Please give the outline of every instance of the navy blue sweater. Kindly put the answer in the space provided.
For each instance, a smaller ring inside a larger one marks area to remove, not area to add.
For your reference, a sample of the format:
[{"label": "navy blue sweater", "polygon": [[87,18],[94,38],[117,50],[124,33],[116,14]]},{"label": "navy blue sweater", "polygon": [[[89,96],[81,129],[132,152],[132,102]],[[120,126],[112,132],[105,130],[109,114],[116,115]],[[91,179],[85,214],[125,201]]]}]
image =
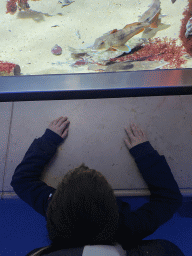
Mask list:
[{"label": "navy blue sweater", "polygon": [[[164,156],[160,156],[156,150],[155,151],[149,142],[149,140],[134,147],[129,150],[134,159],[143,178],[147,184],[151,193],[150,198],[150,202],[146,203],[135,211],[131,211],[129,204],[124,202],[119,198],[117,198],[117,202],[119,209],[119,222],[118,243],[123,244],[127,244],[128,239],[125,235],[125,231],[129,236],[129,243],[139,241],[155,232],[160,226],[170,220],[174,214],[182,204],[182,196]],[[49,162],[56,152],[58,146],[64,140],[60,136],[47,128],[43,136],[34,140],[25,155],[22,161],[16,168],[10,184],[13,188],[15,192],[21,199],[32,207],[36,211],[46,218],[46,212],[50,201],[56,189],[48,185],[44,182],[40,180],[41,175],[45,165]]]}]

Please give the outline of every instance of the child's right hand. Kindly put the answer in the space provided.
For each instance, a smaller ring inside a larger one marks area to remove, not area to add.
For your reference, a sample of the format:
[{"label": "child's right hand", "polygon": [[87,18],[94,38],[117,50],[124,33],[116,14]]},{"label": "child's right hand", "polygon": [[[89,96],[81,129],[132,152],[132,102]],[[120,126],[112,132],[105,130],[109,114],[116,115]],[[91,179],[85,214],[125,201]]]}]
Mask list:
[{"label": "child's right hand", "polygon": [[[124,139],[125,143],[128,148],[129,149],[130,149],[135,146],[144,142],[148,141],[147,137],[143,132],[141,129],[137,128],[135,124],[133,122],[130,126],[132,130],[128,130],[128,128],[125,128],[125,132],[126,131],[129,138],[129,140],[127,139],[128,138]],[[130,140],[130,142],[128,141]]]}]

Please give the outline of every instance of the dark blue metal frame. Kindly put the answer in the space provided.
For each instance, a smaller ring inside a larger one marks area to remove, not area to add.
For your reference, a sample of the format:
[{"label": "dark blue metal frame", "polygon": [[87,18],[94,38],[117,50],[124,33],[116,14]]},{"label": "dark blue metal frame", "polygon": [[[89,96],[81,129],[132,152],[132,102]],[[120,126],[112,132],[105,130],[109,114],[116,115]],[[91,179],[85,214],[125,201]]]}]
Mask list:
[{"label": "dark blue metal frame", "polygon": [[26,76],[0,77],[0,102],[23,101],[61,100],[66,99],[75,99],[110,98],[133,97],[155,96],[172,95],[188,95],[192,94],[192,69],[183,69],[163,70],[157,69],[159,70],[145,71],[121,72],[113,72],[77,74],[48,75]]}]

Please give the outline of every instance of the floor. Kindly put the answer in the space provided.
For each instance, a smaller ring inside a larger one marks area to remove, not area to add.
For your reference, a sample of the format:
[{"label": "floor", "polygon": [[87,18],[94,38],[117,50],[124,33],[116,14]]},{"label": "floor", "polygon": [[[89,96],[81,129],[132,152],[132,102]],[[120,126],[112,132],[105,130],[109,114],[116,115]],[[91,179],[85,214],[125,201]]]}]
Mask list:
[{"label": "floor", "polygon": [[[89,166],[102,172],[116,190],[129,188],[130,192],[124,198],[134,207],[142,205],[147,198],[134,197],[138,191],[142,192],[147,187],[138,171],[134,161],[129,154],[123,142],[125,136],[124,129],[132,120],[145,131],[153,147],[161,154],[165,156],[174,176],[185,199],[184,204],[171,220],[158,229],[154,234],[145,239],[167,239],[179,246],[186,256],[191,255],[192,247],[192,178],[190,154],[192,147],[192,96],[187,95],[183,96],[168,96],[110,99],[31,102],[0,102],[0,137],[1,141],[0,148],[0,191],[3,191],[0,202],[0,255],[24,255],[33,249],[47,245],[45,222],[44,218],[21,200],[15,198],[10,182],[15,169],[22,159],[28,148],[35,138],[41,137],[51,121],[61,116],[68,116],[71,123],[68,138],[63,145],[59,148],[56,161],[47,167],[46,173],[43,174],[43,180],[56,188],[60,178],[66,172],[82,163],[82,159]],[[109,164],[113,166],[110,173],[106,171]],[[65,154],[67,158],[63,159],[62,154]],[[118,169],[122,172],[117,176]],[[53,171],[56,178],[52,179]],[[95,157],[100,159],[99,164]],[[128,175],[127,170],[130,170]]]},{"label": "floor", "polygon": [[[6,199],[8,200],[0,200],[0,247],[0,255],[13,256],[24,256],[28,253],[34,249],[49,245],[48,241],[46,239],[47,232],[46,229],[46,222],[44,217],[43,217],[24,202],[21,200]],[[192,197],[189,202],[184,204],[178,212],[174,214],[171,220],[170,220],[159,228],[158,230],[151,235],[145,238],[144,240],[161,239],[165,239],[172,242],[176,245],[181,249],[185,256],[191,256],[192,248]],[[138,197],[134,198],[127,197],[122,199],[130,204],[132,209],[135,209],[139,207],[148,200],[147,199]]]}]

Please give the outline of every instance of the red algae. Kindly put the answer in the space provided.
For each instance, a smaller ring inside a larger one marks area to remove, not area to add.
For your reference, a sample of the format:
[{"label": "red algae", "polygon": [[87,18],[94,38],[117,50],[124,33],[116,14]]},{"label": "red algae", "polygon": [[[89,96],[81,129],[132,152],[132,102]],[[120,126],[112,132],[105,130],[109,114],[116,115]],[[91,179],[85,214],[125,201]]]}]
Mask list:
[{"label": "red algae", "polygon": [[19,65],[7,62],[0,61],[0,76],[8,76],[19,75],[20,73],[20,69]]},{"label": "red algae", "polygon": [[0,61],[0,72],[4,72],[2,71],[9,73],[10,73],[13,68],[14,68],[16,64],[6,62]]},{"label": "red algae", "polygon": [[179,37],[182,42],[182,44],[185,48],[187,53],[192,56],[192,36],[189,36],[187,39],[185,36],[186,29],[186,25],[188,21],[192,16],[192,3],[190,0],[189,2],[186,9],[185,9],[183,13],[184,17],[181,21],[181,25]]},{"label": "red algae", "polygon": [[130,60],[134,61],[139,60],[141,60],[139,61],[146,60],[150,61],[159,60],[163,60],[168,62],[170,63],[163,67],[166,68],[180,68],[182,64],[186,63],[187,60],[182,59],[182,55],[186,54],[185,47],[176,45],[176,43],[177,39],[169,39],[165,36],[162,40],[158,37],[159,38],[149,39],[149,43],[139,49],[139,50],[122,57],[111,59],[109,60],[112,61],[118,62]]},{"label": "red algae", "polygon": [[16,4],[17,0],[9,0],[11,1],[7,1],[6,8],[7,8],[7,12],[6,13],[14,14],[15,13],[17,9],[17,5]]},{"label": "red algae", "polygon": [[[21,10],[24,10],[28,9],[30,8],[28,2],[28,0],[11,0],[7,1],[6,7],[7,9],[6,13],[9,13],[13,15],[17,10],[17,6],[21,12]],[[18,7],[17,5],[18,3]]]}]

